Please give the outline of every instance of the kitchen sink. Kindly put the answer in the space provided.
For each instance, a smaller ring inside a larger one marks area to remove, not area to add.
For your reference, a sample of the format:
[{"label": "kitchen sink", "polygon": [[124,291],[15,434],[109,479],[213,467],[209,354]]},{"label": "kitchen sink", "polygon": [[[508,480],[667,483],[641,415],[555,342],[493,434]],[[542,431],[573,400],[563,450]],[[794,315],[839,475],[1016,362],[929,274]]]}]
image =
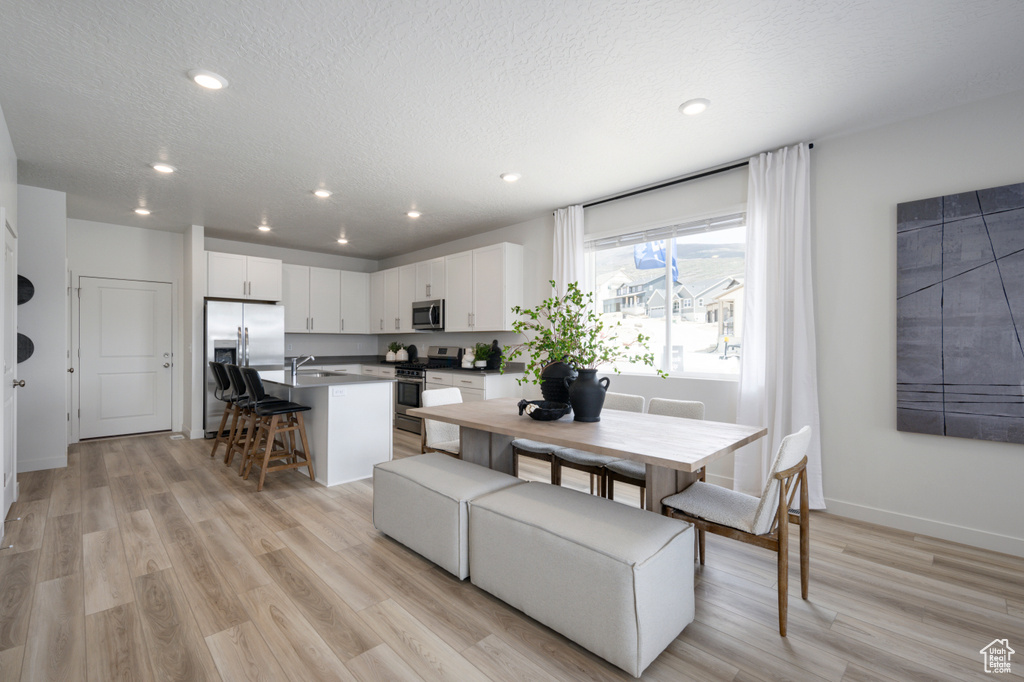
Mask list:
[{"label": "kitchen sink", "polygon": [[298,376],[311,377],[315,378],[345,376],[345,373],[320,370],[304,370],[300,369],[296,372]]}]

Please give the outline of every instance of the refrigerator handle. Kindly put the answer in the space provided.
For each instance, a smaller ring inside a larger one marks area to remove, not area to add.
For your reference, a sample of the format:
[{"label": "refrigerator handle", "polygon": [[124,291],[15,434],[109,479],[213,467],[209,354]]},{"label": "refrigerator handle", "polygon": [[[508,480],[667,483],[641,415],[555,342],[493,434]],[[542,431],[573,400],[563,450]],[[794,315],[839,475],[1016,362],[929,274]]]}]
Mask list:
[{"label": "refrigerator handle", "polygon": [[244,360],[242,344],[242,327],[237,327],[236,353],[235,362],[240,366],[244,366]]},{"label": "refrigerator handle", "polygon": [[245,366],[249,366],[249,332],[248,327],[245,327],[244,336],[244,346]]}]

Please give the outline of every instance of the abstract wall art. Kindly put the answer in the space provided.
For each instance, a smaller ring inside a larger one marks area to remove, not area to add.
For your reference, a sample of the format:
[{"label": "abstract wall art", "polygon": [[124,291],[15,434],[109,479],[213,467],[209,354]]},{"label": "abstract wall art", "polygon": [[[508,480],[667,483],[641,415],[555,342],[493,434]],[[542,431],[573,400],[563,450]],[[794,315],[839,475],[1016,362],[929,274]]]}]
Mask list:
[{"label": "abstract wall art", "polygon": [[901,203],[897,208],[897,428],[902,431],[1024,444],[1024,183]]}]

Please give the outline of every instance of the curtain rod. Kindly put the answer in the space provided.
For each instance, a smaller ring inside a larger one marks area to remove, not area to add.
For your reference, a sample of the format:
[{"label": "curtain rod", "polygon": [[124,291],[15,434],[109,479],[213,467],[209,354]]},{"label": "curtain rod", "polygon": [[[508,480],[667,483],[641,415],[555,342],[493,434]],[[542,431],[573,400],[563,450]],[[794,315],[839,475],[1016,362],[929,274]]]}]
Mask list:
[{"label": "curtain rod", "polygon": [[[617,195],[587,203],[582,205],[584,209],[606,203],[638,195],[644,193],[695,180],[747,166],[749,165],[749,161],[741,161],[719,168],[701,172],[696,174],[669,181],[652,186],[638,189]],[[814,143],[810,143],[807,148],[814,149]]]}]

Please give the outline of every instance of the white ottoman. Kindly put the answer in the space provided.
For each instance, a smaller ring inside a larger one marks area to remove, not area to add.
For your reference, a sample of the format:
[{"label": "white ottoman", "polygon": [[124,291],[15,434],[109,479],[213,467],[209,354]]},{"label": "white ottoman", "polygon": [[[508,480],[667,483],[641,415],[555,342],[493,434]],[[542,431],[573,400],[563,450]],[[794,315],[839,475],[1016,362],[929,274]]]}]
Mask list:
[{"label": "white ottoman", "polygon": [[461,579],[466,579],[469,569],[467,534],[468,501],[480,495],[524,483],[515,477],[438,453],[430,453],[377,464],[374,468],[373,523],[377,529],[427,558]]},{"label": "white ottoman", "polygon": [[469,531],[471,581],[475,584],[617,666],[637,677],[694,618],[693,558],[694,544],[692,525],[570,489],[533,482],[477,498],[471,504]]}]

